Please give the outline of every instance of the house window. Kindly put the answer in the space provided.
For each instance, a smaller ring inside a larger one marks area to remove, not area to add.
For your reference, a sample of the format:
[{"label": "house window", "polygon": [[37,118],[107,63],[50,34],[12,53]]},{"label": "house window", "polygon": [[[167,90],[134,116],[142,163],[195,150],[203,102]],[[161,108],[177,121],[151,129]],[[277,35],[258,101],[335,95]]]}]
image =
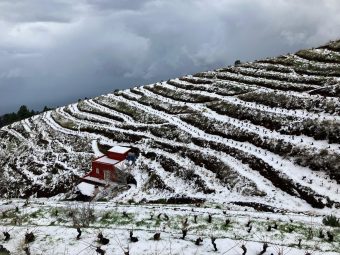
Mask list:
[{"label": "house window", "polygon": [[96,168],[96,174],[99,174],[99,168]]}]

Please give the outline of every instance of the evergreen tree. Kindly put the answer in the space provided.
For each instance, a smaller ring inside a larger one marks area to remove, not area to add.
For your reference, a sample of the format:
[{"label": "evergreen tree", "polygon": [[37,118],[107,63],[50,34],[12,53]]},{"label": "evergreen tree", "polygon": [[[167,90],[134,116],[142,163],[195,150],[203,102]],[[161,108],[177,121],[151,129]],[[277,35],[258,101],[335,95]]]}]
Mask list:
[{"label": "evergreen tree", "polygon": [[[26,105],[22,105],[17,112],[18,113],[11,112],[13,113],[8,113],[1,116],[0,117],[0,127],[2,127],[23,119],[28,118],[40,113],[41,112],[32,110],[30,111]],[[42,112],[48,111],[53,109],[46,106],[45,105]]]},{"label": "evergreen tree", "polygon": [[21,105],[17,113],[18,119],[21,119],[19,120],[26,118],[33,116],[32,115],[30,111],[29,110],[26,105],[22,105],[22,107]]}]

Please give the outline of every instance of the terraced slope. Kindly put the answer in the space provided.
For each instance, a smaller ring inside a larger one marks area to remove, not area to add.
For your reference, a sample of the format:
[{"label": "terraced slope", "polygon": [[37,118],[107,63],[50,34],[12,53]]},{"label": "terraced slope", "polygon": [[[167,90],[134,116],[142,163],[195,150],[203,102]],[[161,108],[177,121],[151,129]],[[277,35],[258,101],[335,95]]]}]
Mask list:
[{"label": "terraced slope", "polygon": [[234,203],[267,210],[273,207],[286,210],[307,210],[311,208],[340,207],[340,42],[333,42],[318,48],[300,51],[294,54],[252,62],[186,76],[168,81],[134,88],[78,102],[2,128],[0,132],[0,141],[1,192],[2,196],[51,196],[66,192],[66,198],[71,191],[75,180],[89,170],[91,159],[116,144],[131,146],[139,155],[137,164],[131,171],[138,184],[123,192],[114,195],[113,200],[154,200],[183,197],[218,203]]}]

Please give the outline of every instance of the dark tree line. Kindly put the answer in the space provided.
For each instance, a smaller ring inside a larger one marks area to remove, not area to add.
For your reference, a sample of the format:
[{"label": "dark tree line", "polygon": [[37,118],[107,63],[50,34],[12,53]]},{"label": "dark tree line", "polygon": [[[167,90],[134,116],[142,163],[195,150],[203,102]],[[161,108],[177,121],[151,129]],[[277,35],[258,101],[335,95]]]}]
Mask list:
[{"label": "dark tree line", "polygon": [[33,116],[42,112],[44,112],[53,109],[46,106],[44,107],[42,111],[38,111],[30,110],[29,109],[26,105],[22,105],[15,114],[15,112],[5,114],[1,116],[0,117],[0,127],[2,127],[10,124]]}]

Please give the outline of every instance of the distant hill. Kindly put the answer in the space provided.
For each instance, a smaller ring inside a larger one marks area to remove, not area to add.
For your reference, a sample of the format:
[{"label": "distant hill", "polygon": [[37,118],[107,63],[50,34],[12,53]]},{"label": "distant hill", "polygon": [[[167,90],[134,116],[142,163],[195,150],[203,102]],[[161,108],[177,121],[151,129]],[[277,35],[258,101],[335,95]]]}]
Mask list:
[{"label": "distant hill", "polygon": [[68,198],[78,176],[84,175],[90,168],[91,160],[115,144],[130,146],[139,152],[137,165],[131,170],[138,184],[120,193],[107,195],[115,201],[135,200],[160,201],[170,197],[184,197],[222,203],[231,203],[256,207],[265,206],[287,210],[332,207],[340,207],[340,41],[335,41],[317,48],[302,50],[296,53],[252,62],[248,62],[156,83],[115,92],[55,109],[9,125],[0,129],[0,179],[2,183],[0,193],[4,196],[51,196],[64,193],[63,197]]},{"label": "distant hill", "polygon": [[26,105],[22,105],[16,113],[14,112],[1,115],[0,116],[0,127],[1,127],[12,124],[13,123],[33,116],[45,111],[52,110],[52,108],[48,108],[46,105],[44,108],[41,112],[32,110],[29,110],[27,106]]}]

